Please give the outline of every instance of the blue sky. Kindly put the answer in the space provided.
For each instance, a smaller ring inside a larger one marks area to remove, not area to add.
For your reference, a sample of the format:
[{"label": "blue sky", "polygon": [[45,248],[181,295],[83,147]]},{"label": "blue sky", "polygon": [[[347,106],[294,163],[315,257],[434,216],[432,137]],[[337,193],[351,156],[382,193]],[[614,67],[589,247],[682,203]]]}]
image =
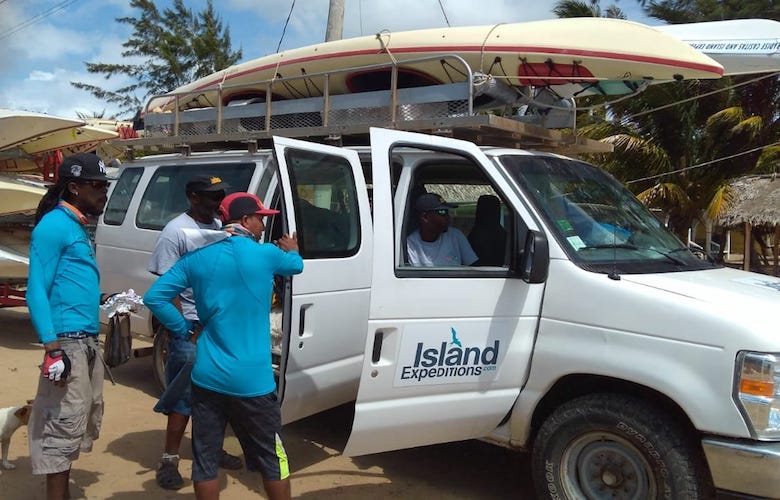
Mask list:
[{"label": "blue sky", "polygon": [[[121,62],[121,44],[129,38],[131,28],[114,20],[119,17],[136,16],[126,0],[0,0],[0,107],[40,112],[63,117],[75,117],[78,111],[88,115],[105,110],[107,117],[117,111],[88,93],[70,86],[71,81],[87,82],[106,88],[116,88],[126,83],[120,80],[106,80],[100,75],[86,73],[84,62]],[[446,26],[441,3],[451,26],[461,26],[530,21],[553,18],[554,0],[391,0],[345,0],[344,37],[369,35],[384,29],[394,31]],[[276,52],[292,0],[213,0],[214,4],[224,23],[230,27],[233,48],[242,48],[245,61]],[[324,40],[328,0],[297,0],[280,50],[318,43]],[[645,17],[635,0],[617,0],[617,5],[624,10],[630,20],[658,26],[660,21]],[[206,6],[206,0],[186,0],[187,6],[198,12]],[[159,9],[169,5],[169,1],[157,0]],[[54,11],[50,16],[41,16],[48,11]],[[602,1],[603,6],[609,5],[610,1]]]}]

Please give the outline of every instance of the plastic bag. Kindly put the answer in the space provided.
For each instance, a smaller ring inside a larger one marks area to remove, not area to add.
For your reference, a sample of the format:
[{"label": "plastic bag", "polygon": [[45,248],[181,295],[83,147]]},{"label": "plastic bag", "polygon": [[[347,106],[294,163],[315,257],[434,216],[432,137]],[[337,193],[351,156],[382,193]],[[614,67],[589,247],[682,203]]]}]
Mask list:
[{"label": "plastic bag", "polygon": [[113,314],[109,320],[109,326],[104,345],[104,360],[107,366],[111,368],[121,365],[128,361],[132,356],[132,337],[130,329],[130,318],[128,314]]},{"label": "plastic bag", "polygon": [[132,336],[130,326],[130,312],[136,312],[143,307],[143,302],[141,297],[135,293],[133,289],[111,295],[100,307],[105,311],[109,318],[109,326],[104,345],[104,360],[109,369],[125,363],[132,357]]}]

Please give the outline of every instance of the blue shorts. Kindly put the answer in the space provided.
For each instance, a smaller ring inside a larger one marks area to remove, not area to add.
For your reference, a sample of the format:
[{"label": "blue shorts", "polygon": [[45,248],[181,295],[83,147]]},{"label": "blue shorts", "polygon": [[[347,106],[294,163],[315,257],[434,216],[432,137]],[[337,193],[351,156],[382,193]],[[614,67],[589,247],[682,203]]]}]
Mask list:
[{"label": "blue shorts", "polygon": [[166,388],[154,408],[155,412],[166,414],[174,413],[187,416],[191,415],[191,394],[192,390],[191,375],[196,353],[196,346],[187,339],[174,337],[166,330],[168,337],[168,355],[165,368]]},{"label": "blue shorts", "polygon": [[242,448],[249,471],[260,471],[265,481],[279,481],[289,477],[289,468],[287,456],[281,440],[281,420],[280,405],[275,392],[255,397],[241,397],[224,395],[193,384],[192,441],[193,460],[192,473],[192,480],[198,482],[211,480],[217,478],[219,462],[221,457],[226,424],[230,424]]}]

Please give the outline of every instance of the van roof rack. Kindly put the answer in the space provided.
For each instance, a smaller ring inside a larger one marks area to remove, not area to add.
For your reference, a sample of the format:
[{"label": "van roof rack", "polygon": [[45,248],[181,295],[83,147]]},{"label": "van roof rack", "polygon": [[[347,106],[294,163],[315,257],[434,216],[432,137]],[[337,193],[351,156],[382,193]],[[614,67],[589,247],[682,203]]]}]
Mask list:
[{"label": "van roof rack", "polygon": [[[484,85],[485,80],[493,77],[474,72],[462,58],[455,54],[402,61],[405,69],[435,59],[462,65],[462,80],[399,89],[399,63],[393,62],[342,69],[337,71],[260,81],[241,85],[212,87],[151,97],[144,110],[144,132],[141,138],[111,140],[113,146],[127,149],[132,157],[137,150],[160,152],[199,151],[269,147],[273,136],[300,138],[344,146],[368,144],[368,128],[375,127],[430,133],[468,140],[481,145],[543,150],[565,154],[612,152],[612,145],[575,135],[572,129],[551,129],[528,121],[530,117],[518,114],[517,109],[534,103],[515,88],[496,79]],[[389,71],[390,84],[388,89],[335,95],[328,94],[330,80],[349,73]],[[273,87],[294,85],[305,79],[306,88],[315,89],[322,94],[292,99],[273,99]],[[189,103],[198,103],[206,92],[216,93],[216,106],[186,109]],[[223,102],[230,96],[244,96],[241,102]],[[575,110],[572,105],[572,125]]]}]

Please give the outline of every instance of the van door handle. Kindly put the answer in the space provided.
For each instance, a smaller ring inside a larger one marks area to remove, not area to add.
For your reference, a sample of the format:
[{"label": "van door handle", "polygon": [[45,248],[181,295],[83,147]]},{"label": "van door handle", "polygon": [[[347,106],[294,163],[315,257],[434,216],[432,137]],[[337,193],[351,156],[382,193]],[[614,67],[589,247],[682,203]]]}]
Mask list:
[{"label": "van door handle", "polygon": [[311,331],[309,331],[307,336],[306,320],[307,310],[314,304],[305,304],[300,307],[299,312],[299,329],[298,336],[300,340],[308,336],[311,336]]},{"label": "van door handle", "polygon": [[379,362],[381,355],[381,351],[384,334],[383,330],[377,330],[374,335],[374,340],[372,348],[371,362],[375,364]]}]

